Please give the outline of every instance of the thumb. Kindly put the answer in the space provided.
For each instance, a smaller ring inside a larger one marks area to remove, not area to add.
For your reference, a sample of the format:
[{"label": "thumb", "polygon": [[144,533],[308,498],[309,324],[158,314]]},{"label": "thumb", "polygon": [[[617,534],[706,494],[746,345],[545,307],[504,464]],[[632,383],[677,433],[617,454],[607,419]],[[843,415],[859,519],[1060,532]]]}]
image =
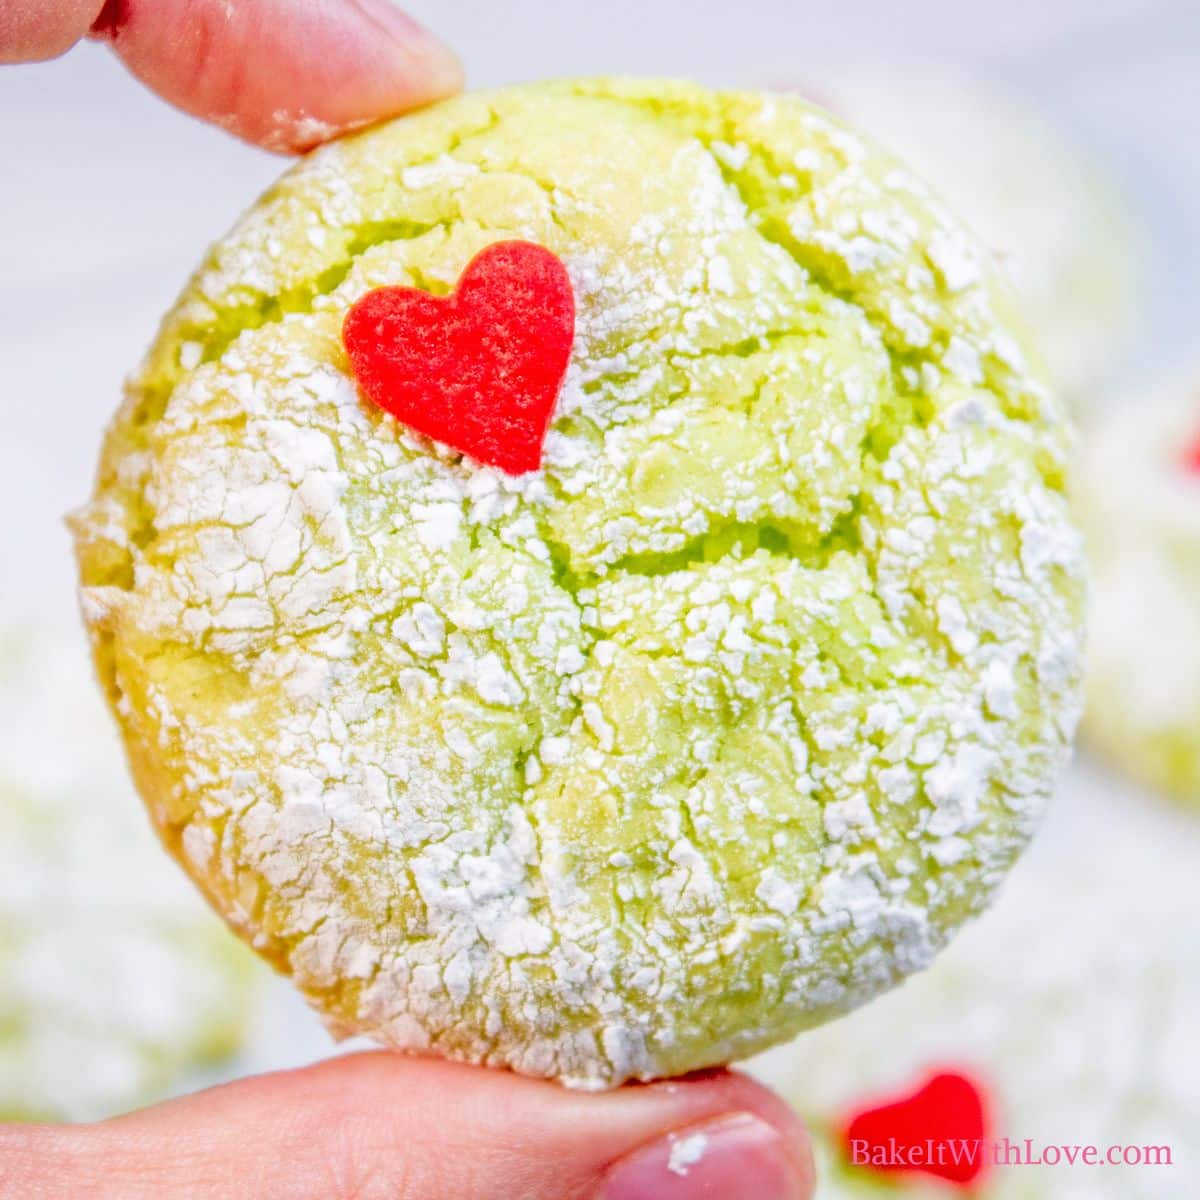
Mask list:
[{"label": "thumb", "polygon": [[497,1071],[375,1052],[336,1058],[305,1069],[251,1078],[91,1127],[0,1127],[0,1194],[30,1198],[85,1194],[134,1200],[167,1197],[320,1200],[662,1200],[808,1200],[812,1193],[812,1166],[806,1134],[785,1104],[746,1077],[725,1071],[591,1095]]},{"label": "thumb", "polygon": [[461,70],[454,54],[386,0],[108,0],[93,26],[93,35],[108,42],[136,77],[174,105],[273,151],[299,151],[357,126],[425,104],[456,91],[462,84]]}]

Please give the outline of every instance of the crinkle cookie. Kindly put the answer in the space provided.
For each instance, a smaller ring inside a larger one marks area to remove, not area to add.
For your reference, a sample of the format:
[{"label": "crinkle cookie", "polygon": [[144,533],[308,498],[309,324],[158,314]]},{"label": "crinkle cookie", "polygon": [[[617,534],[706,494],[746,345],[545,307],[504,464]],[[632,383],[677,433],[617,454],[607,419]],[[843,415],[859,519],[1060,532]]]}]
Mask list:
[{"label": "crinkle cookie", "polygon": [[831,70],[814,81],[815,96],[847,120],[877,138],[923,176],[996,254],[1012,283],[1058,385],[1079,412],[1095,409],[1134,331],[1140,309],[1142,235],[1127,202],[1101,168],[1033,106],[1000,88],[964,73],[924,64],[919,67],[863,66]]},{"label": "crinkle cookie", "polygon": [[85,1120],[106,1117],[156,1099],[185,1082],[188,1072],[230,1055],[242,1041],[249,1016],[255,961],[221,926],[158,847],[132,787],[75,639],[13,630],[0,637],[0,1119]]},{"label": "crinkle cookie", "polygon": [[1088,655],[1087,702],[1083,729],[1091,749],[1144,782],[1200,807],[1200,370],[1195,370],[1148,395],[1131,398],[1100,427],[1085,447],[1079,478],[1079,509],[1093,562],[1092,631]]},{"label": "crinkle cookie", "polygon": [[1196,879],[1200,834],[1176,812],[1147,810],[1093,772],[1070,777],[1036,849],[1011,877],[996,907],[962,936],[930,970],[866,1009],[749,1063],[750,1072],[780,1088],[811,1124],[824,1158],[820,1197],[934,1200],[960,1194],[929,1174],[854,1169],[839,1129],[846,1114],[881,1097],[910,1095],[932,1072],[954,1069],[979,1082],[991,1113],[989,1136],[1021,1145],[1029,1138],[1044,1160],[1048,1145],[1135,1147],[1149,1159],[1151,1147],[1170,1147],[1173,1165],[1003,1165],[985,1170],[968,1193],[984,1200],[1146,1200],[1200,1195],[1200,1052],[1200,945],[1194,935]]},{"label": "crinkle cookie", "polygon": [[[988,256],[908,172],[802,100],[657,82],[593,80],[531,86],[455,99],[321,149],[284,177],[214,249],[166,320],[107,437],[94,496],[75,520],[85,617],[140,787],[164,839],[226,918],[295,982],[335,1030],[595,1088],[735,1059],[857,1005],[928,963],[956,926],[983,906],[1036,825],[1074,729],[1080,668],[1081,548],[1064,499],[1064,417],[1013,335]],[[405,283],[444,295],[481,248],[508,238],[540,243],[565,263],[575,292],[575,342],[539,470],[511,477],[418,437],[370,404],[355,386],[340,335],[349,306],[373,287]]]}]

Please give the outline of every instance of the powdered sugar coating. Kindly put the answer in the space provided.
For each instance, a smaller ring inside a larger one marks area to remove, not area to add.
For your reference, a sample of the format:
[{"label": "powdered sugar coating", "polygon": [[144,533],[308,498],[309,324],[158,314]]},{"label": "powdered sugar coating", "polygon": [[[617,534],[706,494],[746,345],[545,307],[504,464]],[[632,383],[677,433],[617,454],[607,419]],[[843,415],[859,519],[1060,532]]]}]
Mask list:
[{"label": "powdered sugar coating", "polygon": [[[320,151],[291,173],[216,247],[165,324],[108,439],[95,499],[76,519],[86,612],[144,793],[166,838],[221,910],[292,977],[335,1028],[592,1087],[736,1058],[862,1001],[928,962],[956,924],[982,906],[1036,822],[1075,725],[1080,554],[1062,495],[1062,416],[1004,325],[987,258],[911,176],[802,101],[654,83],[582,81],[464,97]],[[342,315],[368,287],[409,283],[445,293],[482,245],[513,236],[544,243],[566,263],[576,294],[578,336],[540,471],[514,480],[411,436],[356,395],[338,338]],[[929,248],[936,243],[978,271],[945,281]]]}]

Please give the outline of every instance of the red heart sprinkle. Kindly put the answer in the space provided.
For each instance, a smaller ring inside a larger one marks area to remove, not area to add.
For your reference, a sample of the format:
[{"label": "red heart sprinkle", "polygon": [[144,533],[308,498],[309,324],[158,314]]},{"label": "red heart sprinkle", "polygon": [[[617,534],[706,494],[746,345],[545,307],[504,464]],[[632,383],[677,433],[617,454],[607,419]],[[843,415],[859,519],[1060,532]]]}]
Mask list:
[{"label": "red heart sprinkle", "polygon": [[848,1162],[886,1173],[925,1173],[966,1187],[979,1179],[989,1166],[987,1138],[989,1124],[985,1090],[964,1073],[943,1070],[930,1076],[915,1092],[883,1100],[849,1113],[839,1126],[839,1146]]},{"label": "red heart sprinkle", "polygon": [[1183,464],[1186,470],[1190,473],[1200,475],[1200,433],[1198,433],[1184,451]]},{"label": "red heart sprinkle", "polygon": [[574,296],[564,264],[546,248],[527,241],[494,242],[468,263],[454,292],[443,299],[411,287],[382,287],[365,294],[348,311],[341,334],[357,380],[367,398],[413,430],[515,476],[541,466],[542,445],[569,359],[574,333]]}]

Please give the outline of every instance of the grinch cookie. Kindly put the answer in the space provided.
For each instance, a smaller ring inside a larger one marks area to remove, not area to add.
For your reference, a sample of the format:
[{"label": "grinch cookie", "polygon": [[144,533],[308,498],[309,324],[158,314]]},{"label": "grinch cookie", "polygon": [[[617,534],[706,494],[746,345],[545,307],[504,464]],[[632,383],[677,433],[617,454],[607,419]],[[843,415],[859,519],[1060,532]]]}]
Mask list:
[{"label": "grinch cookie", "polygon": [[[1194,1016],[1200,1001],[1200,951],[1192,932],[1199,835],[1172,812],[1149,813],[1095,773],[1073,772],[1033,853],[1013,874],[995,908],[961,936],[933,967],[876,1004],[752,1061],[749,1070],[780,1089],[812,1123],[826,1160],[819,1196],[930,1200],[966,1192],[990,1200],[1144,1200],[1200,1194],[1200,1048]],[[981,1153],[956,1170],[897,1172],[854,1165],[882,1147],[881,1134],[912,1128],[939,1141],[982,1138]],[[931,1077],[951,1073],[969,1081],[982,1103],[983,1121],[970,1116],[966,1098],[941,1111],[920,1093]],[[1092,1166],[1066,1162],[1059,1147],[1095,1145],[1104,1157],[1115,1146],[1119,1162]],[[996,1161],[995,1143],[1030,1144],[1029,1163]],[[854,1150],[846,1135],[857,1117],[860,1145]],[[1172,1166],[1163,1165],[1161,1147],[1170,1147]]]},{"label": "grinch cookie", "polygon": [[1124,202],[1100,170],[1037,110],[1001,89],[953,71],[924,67],[917,71],[883,66],[831,72],[813,83],[817,99],[894,151],[925,179],[997,254],[1021,301],[1023,311],[1056,380],[1074,406],[1093,408],[1130,340],[1139,308],[1138,234]]},{"label": "grinch cookie", "polygon": [[74,639],[12,632],[0,638],[0,1094],[0,1119],[92,1119],[113,1115],[179,1087],[189,1071],[229,1055],[239,1046],[247,1020],[255,960],[220,926],[155,844]]},{"label": "grinch cookie", "polygon": [[75,519],[86,621],[139,784],[165,841],[229,921],[298,985],[336,1030],[596,1088],[735,1059],[858,1004],[927,963],[957,925],[983,906],[1037,822],[1076,722],[1081,558],[1063,494],[1063,415],[1013,335],[987,256],[909,173],[802,100],[665,83],[601,80],[541,85],[455,99],[320,150],[284,178],[211,253],[164,324],[108,436],[93,500]]},{"label": "grinch cookie", "polygon": [[1079,478],[1078,500],[1094,568],[1085,732],[1091,749],[1144,782],[1200,807],[1200,544],[1200,373],[1198,369],[1146,396],[1128,402],[1095,431],[1085,448]]}]

